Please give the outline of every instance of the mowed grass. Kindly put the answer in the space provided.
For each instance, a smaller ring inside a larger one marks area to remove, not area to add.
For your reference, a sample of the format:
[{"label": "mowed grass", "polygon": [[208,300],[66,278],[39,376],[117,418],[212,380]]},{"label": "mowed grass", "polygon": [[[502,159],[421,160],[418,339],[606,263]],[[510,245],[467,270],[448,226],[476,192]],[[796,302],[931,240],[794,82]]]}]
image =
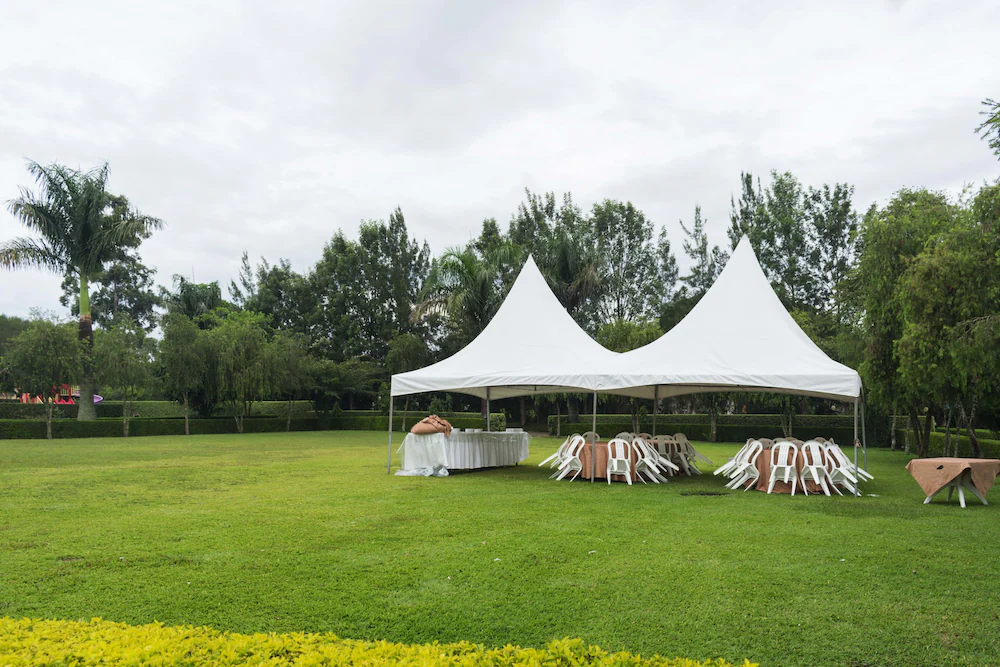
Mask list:
[{"label": "mowed grass", "polygon": [[[974,665],[1000,663],[1000,511],[972,500],[966,511],[941,499],[926,507],[901,454],[874,450],[868,456],[876,481],[865,486],[865,498],[784,496],[726,491],[723,479],[709,475],[655,486],[550,481],[535,464],[559,445],[555,438],[534,439],[528,465],[428,479],[385,475],[386,435],[364,431],[311,433],[41,441],[0,441],[0,616],[77,619],[95,617],[127,622],[206,625],[236,631],[332,631],[344,637],[412,642],[473,640],[490,646],[543,644],[554,637],[577,636],[610,650],[787,665]],[[719,464],[738,446],[698,444],[699,449]]]}]

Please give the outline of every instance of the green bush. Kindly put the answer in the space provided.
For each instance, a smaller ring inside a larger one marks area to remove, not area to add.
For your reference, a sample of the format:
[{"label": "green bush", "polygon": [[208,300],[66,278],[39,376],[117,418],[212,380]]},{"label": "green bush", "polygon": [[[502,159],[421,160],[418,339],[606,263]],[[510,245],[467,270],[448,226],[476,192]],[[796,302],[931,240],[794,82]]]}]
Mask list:
[{"label": "green bush", "polygon": [[[122,436],[122,418],[107,417],[92,421],[80,422],[73,419],[64,419],[53,422],[53,438],[118,437]],[[388,430],[388,416],[367,412],[360,416],[345,412],[339,413],[326,421],[326,428],[332,430]],[[130,436],[184,435],[184,424],[182,419],[172,418],[140,418],[130,419]],[[45,438],[45,422],[37,419],[0,419],[0,439],[24,439]],[[230,417],[190,419],[190,433],[195,434],[227,434],[236,432],[235,420]],[[286,419],[273,417],[253,417],[245,420],[244,432],[281,432],[286,430]],[[324,423],[315,417],[292,417],[290,430],[297,431],[324,430]],[[477,413],[472,417],[453,417],[448,419],[455,428],[484,428],[484,421]],[[491,419],[491,429],[503,431],[506,426],[504,415],[496,412]],[[425,415],[411,413],[406,420],[407,430]],[[401,431],[403,426],[403,415],[394,415],[394,430]]]},{"label": "green bush", "polygon": [[[935,431],[930,434],[929,456],[954,456],[955,436],[952,432],[951,451],[944,453],[945,433]],[[1000,440],[979,438],[978,441],[983,451],[983,458],[1000,458]],[[971,457],[971,444],[967,436],[962,435],[958,437],[958,457]],[[980,431],[977,430],[977,437]]]}]

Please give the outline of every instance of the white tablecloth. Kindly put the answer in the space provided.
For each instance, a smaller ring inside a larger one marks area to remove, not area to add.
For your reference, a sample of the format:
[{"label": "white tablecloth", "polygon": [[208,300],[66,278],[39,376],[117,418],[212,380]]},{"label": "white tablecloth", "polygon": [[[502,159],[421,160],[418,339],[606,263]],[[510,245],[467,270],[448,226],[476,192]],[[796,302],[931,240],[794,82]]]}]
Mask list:
[{"label": "white tablecloth", "polygon": [[524,432],[483,432],[479,433],[453,432],[450,437],[440,433],[425,435],[407,434],[402,444],[403,471],[413,471],[441,466],[447,469],[473,469],[514,465],[526,459],[529,454],[529,435]]}]

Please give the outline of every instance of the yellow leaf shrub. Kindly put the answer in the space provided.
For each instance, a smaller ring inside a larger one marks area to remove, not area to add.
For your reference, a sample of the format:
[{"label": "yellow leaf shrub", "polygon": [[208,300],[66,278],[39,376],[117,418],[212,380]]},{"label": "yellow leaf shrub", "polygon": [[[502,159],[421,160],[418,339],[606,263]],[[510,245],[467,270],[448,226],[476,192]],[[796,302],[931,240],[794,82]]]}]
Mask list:
[{"label": "yellow leaf shrub", "polygon": [[[493,649],[470,643],[414,645],[346,640],[329,633],[271,633],[243,634],[224,632],[205,627],[170,627],[157,623],[135,626],[95,619],[88,621],[64,621],[2,618],[0,622],[0,666],[37,665],[85,666],[90,665],[297,665],[345,665],[374,666],[389,665],[437,666],[492,665],[510,667],[568,667],[582,665],[685,667],[733,667],[723,660],[702,662],[688,659],[644,658],[626,652],[608,653],[577,639],[557,640],[540,649],[509,646]],[[752,667],[748,660],[742,667]]]}]

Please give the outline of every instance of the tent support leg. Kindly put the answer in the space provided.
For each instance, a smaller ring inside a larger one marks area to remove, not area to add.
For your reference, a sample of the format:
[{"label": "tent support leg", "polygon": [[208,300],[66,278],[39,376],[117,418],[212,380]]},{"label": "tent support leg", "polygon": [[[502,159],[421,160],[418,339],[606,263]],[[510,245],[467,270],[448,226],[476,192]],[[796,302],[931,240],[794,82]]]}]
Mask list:
[{"label": "tent support leg", "polygon": [[654,396],[653,415],[652,430],[651,435],[656,436],[656,430],[658,410],[658,384],[654,388]]},{"label": "tent support leg", "polygon": [[490,390],[487,386],[486,393],[486,431],[489,432],[490,430]]},{"label": "tent support leg", "polygon": [[389,419],[387,455],[387,474],[391,474],[391,465],[392,443],[392,434],[393,412],[394,397],[390,394]]},{"label": "tent support leg", "polygon": [[[854,461],[855,471],[858,467],[858,413],[859,409],[858,400],[857,398],[854,403],[854,425],[853,429],[854,435],[854,440],[853,444],[854,452]],[[860,484],[855,484],[855,497],[860,496]]]},{"label": "tent support leg", "polygon": [[595,391],[593,397],[593,406],[592,429],[595,434],[594,440],[592,441],[591,448],[591,482],[593,483],[595,479],[596,469],[596,443],[597,439],[596,434],[597,394]]}]

